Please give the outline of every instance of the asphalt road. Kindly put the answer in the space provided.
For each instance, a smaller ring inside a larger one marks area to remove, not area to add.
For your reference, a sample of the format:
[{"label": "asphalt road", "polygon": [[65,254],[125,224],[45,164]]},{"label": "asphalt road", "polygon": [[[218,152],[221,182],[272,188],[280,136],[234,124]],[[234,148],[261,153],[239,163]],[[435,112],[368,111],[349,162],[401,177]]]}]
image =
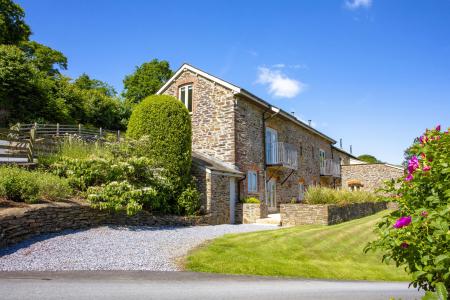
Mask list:
[{"label": "asphalt road", "polygon": [[0,299],[156,299],[160,300],[169,299],[206,299],[210,300],[221,299],[245,299],[249,300],[282,299],[313,299],[317,300],[328,299],[362,299],[366,300],[379,299],[387,300],[393,297],[397,299],[420,299],[422,294],[413,289],[408,289],[408,283],[308,280],[271,278],[269,277],[221,275],[213,274],[181,272],[115,271],[76,271],[72,272],[0,272]]}]

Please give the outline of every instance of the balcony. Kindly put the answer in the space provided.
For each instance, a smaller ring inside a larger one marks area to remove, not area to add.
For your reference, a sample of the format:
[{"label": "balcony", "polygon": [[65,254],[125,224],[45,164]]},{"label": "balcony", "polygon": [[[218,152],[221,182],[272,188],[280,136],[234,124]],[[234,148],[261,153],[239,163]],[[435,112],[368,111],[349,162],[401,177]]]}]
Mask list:
[{"label": "balcony", "polygon": [[290,169],[298,169],[298,153],[296,147],[290,144],[285,143],[281,142],[274,142],[272,143],[266,143],[266,158],[267,166],[279,166],[284,167]]},{"label": "balcony", "polygon": [[337,161],[330,159],[326,159],[321,163],[320,168],[320,175],[323,176],[341,177],[341,172],[340,163]]}]

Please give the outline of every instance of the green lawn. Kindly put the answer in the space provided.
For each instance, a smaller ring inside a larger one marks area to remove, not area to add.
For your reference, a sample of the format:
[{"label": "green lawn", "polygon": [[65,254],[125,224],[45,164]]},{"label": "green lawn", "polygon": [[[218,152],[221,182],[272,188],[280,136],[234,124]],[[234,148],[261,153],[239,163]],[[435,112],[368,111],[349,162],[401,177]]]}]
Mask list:
[{"label": "green lawn", "polygon": [[353,280],[374,280],[407,281],[411,278],[403,271],[394,266],[381,263],[381,254],[371,252],[364,254],[363,249],[367,242],[375,238],[373,231],[375,223],[387,212],[382,212],[372,216],[332,226],[311,225],[295,227],[271,231],[226,235],[192,251],[187,258],[185,264],[186,269],[192,271],[237,274],[247,274],[277,276],[295,276],[307,278],[344,279]]}]

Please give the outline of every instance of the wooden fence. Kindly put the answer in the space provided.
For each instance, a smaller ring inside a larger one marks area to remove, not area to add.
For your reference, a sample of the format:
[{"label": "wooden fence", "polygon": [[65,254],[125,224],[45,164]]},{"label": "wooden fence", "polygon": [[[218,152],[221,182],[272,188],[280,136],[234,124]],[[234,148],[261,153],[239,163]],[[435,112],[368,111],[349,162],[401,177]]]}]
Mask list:
[{"label": "wooden fence", "polygon": [[45,155],[57,151],[61,140],[66,137],[76,137],[84,141],[89,142],[105,141],[106,139],[119,142],[122,139],[120,131],[113,131],[100,128],[86,127],[81,124],[77,125],[57,124],[35,124],[18,124],[6,129],[0,129],[0,163],[33,163],[36,157],[40,155]]}]

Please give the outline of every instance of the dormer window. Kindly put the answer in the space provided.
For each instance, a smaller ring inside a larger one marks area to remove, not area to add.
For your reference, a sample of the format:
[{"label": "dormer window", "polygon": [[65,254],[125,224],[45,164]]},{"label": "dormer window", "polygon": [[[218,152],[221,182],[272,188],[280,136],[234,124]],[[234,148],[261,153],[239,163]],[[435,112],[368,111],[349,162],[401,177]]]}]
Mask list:
[{"label": "dormer window", "polygon": [[193,91],[192,86],[190,83],[189,85],[185,85],[180,87],[179,90],[179,100],[182,101],[187,108],[189,112],[192,112],[192,97]]}]

